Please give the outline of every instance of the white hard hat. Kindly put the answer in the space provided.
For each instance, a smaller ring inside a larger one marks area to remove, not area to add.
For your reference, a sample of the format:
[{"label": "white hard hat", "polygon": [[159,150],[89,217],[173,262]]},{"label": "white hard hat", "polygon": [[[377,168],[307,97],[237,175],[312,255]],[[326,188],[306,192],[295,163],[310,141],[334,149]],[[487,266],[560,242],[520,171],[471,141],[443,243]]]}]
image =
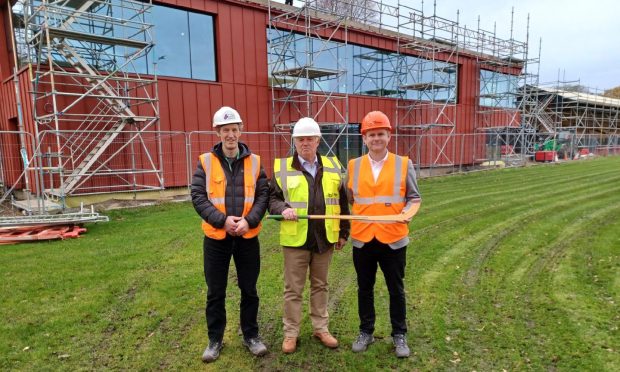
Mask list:
[{"label": "white hard hat", "polygon": [[227,106],[223,106],[214,114],[213,121],[213,127],[216,127],[228,124],[237,123],[242,124],[242,120],[239,114],[236,110],[232,108]]},{"label": "white hard hat", "polygon": [[305,117],[298,120],[294,126],[293,131],[292,137],[303,137],[316,136],[321,137],[321,132],[319,126],[315,120],[309,117]]}]

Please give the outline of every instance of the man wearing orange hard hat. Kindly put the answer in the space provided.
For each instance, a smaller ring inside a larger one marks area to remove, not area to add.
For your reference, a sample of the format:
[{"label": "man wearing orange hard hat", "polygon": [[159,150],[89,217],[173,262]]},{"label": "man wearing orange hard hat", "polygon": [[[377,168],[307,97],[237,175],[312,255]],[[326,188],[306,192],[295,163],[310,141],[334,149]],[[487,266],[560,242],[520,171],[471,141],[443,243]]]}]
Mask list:
[{"label": "man wearing orange hard hat", "polygon": [[[390,296],[390,316],[392,328],[391,334],[397,358],[409,357],[410,352],[407,342],[406,305],[404,285],[406,258],[406,249],[409,242],[407,223],[383,223],[360,221],[352,221],[350,235],[353,245],[353,261],[357,275],[358,293],[358,312],[360,320],[360,332],[352,347],[353,352],[363,352],[374,340],[375,311],[374,306],[374,286],[376,278],[377,267],[381,267]],[[402,213],[421,201],[414,168],[412,162],[405,156],[398,156],[388,151],[392,128],[388,117],[380,111],[374,111],[367,114],[362,121],[361,128],[364,143],[368,149],[368,154],[349,161],[346,182],[349,201],[352,205],[351,214],[356,215],[392,215]]]}]

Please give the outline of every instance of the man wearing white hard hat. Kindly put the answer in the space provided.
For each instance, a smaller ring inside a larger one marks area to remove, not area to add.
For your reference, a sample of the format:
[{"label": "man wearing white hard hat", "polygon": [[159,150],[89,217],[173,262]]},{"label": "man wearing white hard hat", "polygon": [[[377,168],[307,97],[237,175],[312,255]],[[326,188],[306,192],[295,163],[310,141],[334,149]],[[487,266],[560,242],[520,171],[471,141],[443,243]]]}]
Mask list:
[{"label": "man wearing white hard hat", "polygon": [[283,247],[284,263],[284,300],[283,319],[284,337],[282,348],[283,353],[293,353],[297,347],[302,311],[303,290],[309,269],[310,289],[310,317],[313,328],[313,336],[326,346],[332,348],[338,347],[338,340],[329,332],[328,296],[328,271],[334,249],[341,250],[349,237],[350,221],[330,219],[320,220],[299,219],[298,216],[313,214],[337,215],[350,213],[342,177],[342,168],[337,158],[322,156],[317,152],[321,136],[320,128],[312,118],[302,118],[295,124],[292,135],[296,152],[290,157],[275,160],[273,177],[270,183],[269,213],[274,214],[281,214],[285,220],[280,223],[280,243]]},{"label": "man wearing white hard hat", "polygon": [[218,110],[213,116],[213,126],[220,140],[210,152],[202,154],[192,181],[191,191],[192,201],[195,209],[202,219],[202,229],[205,235],[203,244],[204,274],[207,287],[206,315],[209,343],[202,356],[203,362],[211,362],[217,359],[222,348],[226,321],[225,299],[230,259],[234,259],[241,296],[240,309],[240,323],[243,336],[243,343],[253,355],[260,356],[267,354],[267,349],[259,336],[257,318],[259,303],[256,285],[260,270],[260,247],[257,235],[261,229],[261,221],[268,205],[269,189],[267,177],[258,155],[252,153],[246,144],[239,142],[242,133],[243,123],[239,113],[232,108],[225,106]]}]

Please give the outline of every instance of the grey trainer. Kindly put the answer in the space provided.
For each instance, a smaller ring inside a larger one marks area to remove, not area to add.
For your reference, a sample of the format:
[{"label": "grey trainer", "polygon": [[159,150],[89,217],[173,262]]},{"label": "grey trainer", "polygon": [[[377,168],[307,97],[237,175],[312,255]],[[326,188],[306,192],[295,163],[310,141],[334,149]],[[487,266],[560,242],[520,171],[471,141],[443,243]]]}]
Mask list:
[{"label": "grey trainer", "polygon": [[264,343],[263,343],[259,337],[258,337],[253,338],[245,339],[244,338],[243,343],[254,356],[263,356],[268,353],[267,352],[267,348]]},{"label": "grey trainer", "polygon": [[223,345],[221,341],[210,341],[208,346],[203,353],[202,357],[202,361],[207,363],[215,361],[219,356],[220,354],[220,350],[222,349]]},{"label": "grey trainer", "polygon": [[410,356],[410,350],[407,344],[407,340],[405,335],[403,334],[395,334],[393,337],[393,341],[395,348],[395,353],[398,358],[406,358]]},{"label": "grey trainer", "polygon": [[352,347],[352,351],[355,352],[362,352],[366,350],[368,346],[369,345],[374,342],[374,335],[363,332],[360,332],[355,342],[353,342]]}]

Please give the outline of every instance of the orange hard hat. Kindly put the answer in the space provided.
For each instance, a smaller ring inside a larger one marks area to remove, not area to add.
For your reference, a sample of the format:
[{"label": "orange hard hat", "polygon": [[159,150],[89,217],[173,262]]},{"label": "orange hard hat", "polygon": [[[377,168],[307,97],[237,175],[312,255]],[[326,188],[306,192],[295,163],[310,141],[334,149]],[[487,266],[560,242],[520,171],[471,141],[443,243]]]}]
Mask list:
[{"label": "orange hard hat", "polygon": [[388,129],[390,132],[392,128],[388,118],[383,112],[379,111],[372,111],[367,114],[363,119],[361,125],[361,132],[363,136],[368,130],[375,129],[379,129],[381,128]]}]

